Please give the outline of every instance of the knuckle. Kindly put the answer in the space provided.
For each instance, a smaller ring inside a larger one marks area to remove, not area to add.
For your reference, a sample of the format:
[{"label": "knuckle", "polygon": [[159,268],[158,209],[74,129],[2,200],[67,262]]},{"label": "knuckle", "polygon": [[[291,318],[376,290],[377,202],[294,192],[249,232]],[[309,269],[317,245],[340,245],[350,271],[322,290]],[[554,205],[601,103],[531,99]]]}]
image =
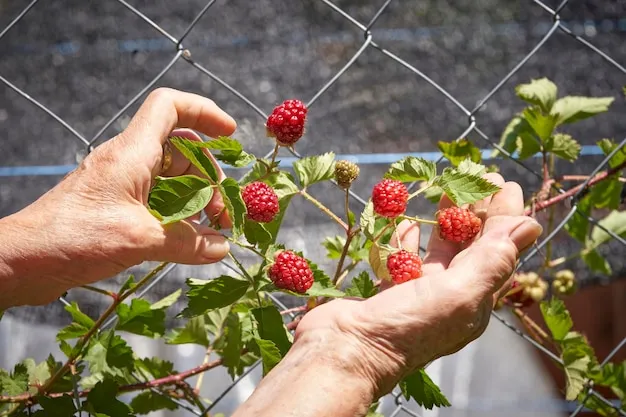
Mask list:
[{"label": "knuckle", "polygon": [[165,101],[171,101],[174,90],[170,88],[164,87],[160,87],[155,89],[150,93],[148,97],[148,101],[162,102]]}]

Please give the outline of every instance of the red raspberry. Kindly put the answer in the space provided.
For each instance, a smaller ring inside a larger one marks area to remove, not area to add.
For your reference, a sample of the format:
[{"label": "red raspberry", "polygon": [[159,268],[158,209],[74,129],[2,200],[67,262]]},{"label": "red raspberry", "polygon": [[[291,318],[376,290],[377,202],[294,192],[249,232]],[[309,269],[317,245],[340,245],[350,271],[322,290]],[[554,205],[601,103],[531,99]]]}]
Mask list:
[{"label": "red raspberry", "polygon": [[266,223],[272,221],[273,219],[279,211],[279,204],[277,195],[273,189],[268,185],[259,181],[248,184],[242,191],[242,198],[246,206],[248,218],[257,222]]},{"label": "red raspberry", "polygon": [[406,187],[401,181],[389,179],[385,179],[374,186],[372,193],[372,200],[375,212],[383,217],[394,218],[404,213],[406,209],[408,198],[408,192]]},{"label": "red raspberry", "polygon": [[281,252],[275,256],[274,263],[269,270],[269,277],[276,287],[299,293],[305,293],[312,285],[314,281],[313,273],[306,259],[303,258],[291,251],[286,250]]},{"label": "red raspberry", "polygon": [[298,141],[303,135],[306,118],[308,110],[303,102],[299,100],[286,100],[280,105],[274,108],[272,114],[268,117],[266,126],[269,137],[275,137],[280,144],[286,146],[292,145]]},{"label": "red raspberry", "polygon": [[456,207],[451,207],[439,211],[437,214],[437,219],[440,231],[440,236],[446,240],[460,243],[468,241],[474,238],[480,231],[482,224],[482,220],[469,210]]},{"label": "red raspberry", "polygon": [[388,256],[387,261],[387,268],[394,284],[399,284],[422,277],[422,261],[418,254],[409,252],[405,250],[401,250]]}]

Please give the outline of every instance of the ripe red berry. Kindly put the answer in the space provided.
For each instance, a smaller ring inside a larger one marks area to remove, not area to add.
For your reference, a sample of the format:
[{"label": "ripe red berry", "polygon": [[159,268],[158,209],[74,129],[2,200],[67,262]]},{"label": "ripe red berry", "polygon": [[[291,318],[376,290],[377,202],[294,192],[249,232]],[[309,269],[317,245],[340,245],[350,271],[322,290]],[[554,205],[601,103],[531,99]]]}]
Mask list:
[{"label": "ripe red berry", "polygon": [[409,194],[406,187],[401,181],[389,179],[385,179],[374,186],[372,193],[372,199],[374,210],[379,215],[390,218],[394,218],[404,213],[406,209]]},{"label": "ripe red berry", "polygon": [[298,141],[303,135],[306,118],[308,110],[303,102],[299,100],[286,100],[280,105],[276,107],[268,118],[266,124],[268,135],[276,138],[279,144],[286,146],[292,145]]},{"label": "ripe red berry", "polygon": [[438,212],[437,217],[441,237],[446,240],[460,243],[468,241],[474,238],[480,231],[482,224],[482,220],[469,210],[457,207],[449,207]]},{"label": "ripe red berry", "polygon": [[279,253],[275,256],[274,263],[269,270],[269,277],[276,287],[299,293],[305,293],[313,285],[314,279],[313,273],[306,259],[297,255],[293,251],[286,250]]},{"label": "ripe red berry", "polygon": [[401,250],[389,255],[387,259],[387,268],[394,284],[399,284],[422,277],[422,261],[418,254],[409,252],[405,250]]},{"label": "ripe red berry", "polygon": [[257,222],[266,223],[272,221],[273,219],[279,211],[279,204],[277,195],[273,189],[268,185],[259,181],[248,184],[242,191],[242,198],[246,206],[248,218]]}]

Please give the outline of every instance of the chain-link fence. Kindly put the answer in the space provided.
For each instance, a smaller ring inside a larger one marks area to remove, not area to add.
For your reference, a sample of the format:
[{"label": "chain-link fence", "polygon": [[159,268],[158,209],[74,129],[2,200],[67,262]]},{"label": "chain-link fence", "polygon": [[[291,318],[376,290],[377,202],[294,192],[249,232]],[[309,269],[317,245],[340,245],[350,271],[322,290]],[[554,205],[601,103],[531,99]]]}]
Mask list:
[{"label": "chain-link fence", "polygon": [[[524,7],[531,10],[525,23],[514,25],[506,23],[488,23],[493,32],[488,36],[491,40],[509,36],[512,43],[521,36],[525,26],[540,22],[532,27],[534,35],[526,37],[524,44],[515,46],[511,53],[503,44],[499,54],[508,54],[506,61],[515,64],[503,69],[497,79],[491,73],[488,78],[466,79],[459,77],[460,82],[479,82],[482,88],[487,87],[473,106],[463,105],[468,100],[450,91],[445,85],[456,85],[452,90],[458,91],[455,80],[442,78],[426,60],[435,59],[454,65],[446,56],[430,55],[429,48],[437,48],[437,43],[424,47],[419,56],[397,54],[384,45],[398,41],[418,43],[448,29],[444,26],[422,30],[418,26],[409,31],[393,27],[377,32],[378,23],[395,7],[395,21],[403,20],[398,15],[404,6],[388,0],[383,3],[362,8],[347,1],[319,0],[303,7],[311,21],[285,21],[284,26],[294,31],[284,34],[279,24],[274,34],[263,30],[263,21],[250,11],[251,29],[259,31],[254,36],[244,35],[235,27],[231,38],[225,39],[213,33],[211,42],[201,35],[207,29],[206,22],[212,15],[218,20],[226,8],[237,10],[238,5],[231,2],[210,1],[198,10],[194,10],[195,15],[187,19],[191,6],[175,5],[186,10],[177,19],[173,28],[167,28],[149,15],[154,11],[148,4],[136,6],[124,0],[110,0],[106,3],[123,7],[126,13],[132,15],[138,25],[148,25],[159,34],[158,38],[127,40],[117,43],[117,53],[129,52],[136,61],[144,51],[160,51],[160,68],[156,74],[145,71],[142,75],[150,74],[150,79],[141,86],[135,83],[123,86],[127,90],[138,90],[134,96],[122,103],[117,99],[110,118],[89,121],[100,125],[92,135],[81,133],[86,130],[84,123],[73,117],[61,117],[63,106],[71,106],[63,92],[58,92],[58,100],[52,103],[40,101],[31,94],[31,88],[40,92],[37,79],[13,80],[3,74],[0,64],[0,81],[32,107],[22,111],[36,116],[35,107],[64,129],[65,133],[55,130],[50,134],[59,138],[68,134],[77,141],[71,145],[78,155],[83,155],[127,122],[128,117],[150,90],[162,84],[167,77],[173,74],[185,74],[202,87],[205,79],[211,80],[211,88],[217,88],[219,101],[237,98],[242,106],[233,110],[235,114],[251,111],[257,115],[261,126],[267,117],[265,110],[280,98],[270,93],[258,101],[258,95],[251,92],[251,85],[260,84],[261,92],[281,88],[272,86],[275,80],[255,81],[257,67],[245,68],[237,68],[237,54],[251,54],[253,60],[265,54],[267,59],[279,59],[287,63],[290,56],[296,56],[301,63],[296,74],[291,73],[292,68],[282,67],[276,75],[276,86],[281,83],[304,84],[309,87],[298,91],[310,91],[310,85],[319,85],[305,102],[313,113],[320,107],[320,120],[331,112],[339,114],[336,125],[314,128],[307,132],[309,139],[305,145],[282,159],[286,164],[290,157],[299,158],[310,151],[314,154],[323,140],[349,142],[343,126],[352,122],[355,117],[376,118],[366,107],[369,101],[384,100],[391,114],[390,119],[404,111],[411,112],[414,108],[403,109],[383,95],[379,95],[380,89],[403,89],[403,84],[389,81],[385,76],[388,72],[401,70],[413,77],[427,93],[414,99],[432,102],[431,107],[440,107],[444,113],[454,113],[455,120],[446,132],[458,128],[457,139],[470,137],[477,145],[482,144],[487,149],[498,149],[510,165],[508,169],[528,183],[535,184],[543,178],[534,161],[521,161],[498,145],[499,140],[494,138],[494,111],[490,112],[483,123],[480,112],[491,102],[498,107],[511,96],[497,96],[512,88],[510,84],[524,69],[529,62],[541,54],[541,61],[560,58],[542,56],[542,48],[555,37],[566,36],[578,45],[572,48],[573,54],[582,49],[598,58],[593,65],[603,65],[620,80],[626,80],[626,69],[611,56],[593,44],[589,39],[596,35],[600,26],[587,22],[577,26],[569,26],[562,17],[572,1],[565,0],[552,6],[538,0],[525,2]],[[605,231],[620,245],[617,250],[623,251],[624,239],[601,225],[578,208],[578,199],[585,190],[590,179],[606,168],[610,158],[625,145],[625,138],[612,153],[606,157],[590,154],[580,169],[589,176],[577,193],[568,198],[568,208],[554,230],[525,255],[520,264],[520,269],[540,255],[545,245],[557,236],[572,216],[586,216],[591,223]],[[344,86],[340,83],[351,72],[373,71],[381,75],[380,84],[360,85],[362,97],[361,107],[342,118],[340,105],[332,105],[337,96],[335,90],[350,89],[354,91],[354,85],[349,82]],[[44,1],[33,0],[8,22],[0,34],[0,41],[13,32],[32,10],[43,6]],[[562,364],[561,359],[518,329],[500,313],[494,312],[493,317],[556,362]],[[305,56],[310,50],[305,35],[327,37],[326,41],[315,45],[329,61],[322,69],[315,67],[316,55],[310,59]],[[349,158],[364,161],[368,154],[357,154],[357,149],[378,150],[375,137],[353,148],[348,142],[337,145]],[[397,389],[391,398],[395,404],[391,416],[403,413],[418,417],[421,412],[404,401]],[[159,272],[137,296],[148,296],[153,289],[179,266],[172,264]],[[237,379],[222,393],[214,397],[204,414],[211,412],[229,392],[260,364],[256,363]],[[77,46],[72,40],[55,43],[54,56],[62,59],[76,51]],[[592,397],[613,407],[610,401],[589,385],[585,399],[569,415],[576,416],[584,409],[586,400]],[[433,132],[423,131],[409,123],[397,138],[404,143],[414,140],[405,132],[414,131],[425,136],[436,136]],[[367,200],[366,190],[371,188],[371,182],[351,193],[355,206],[364,205]],[[481,47],[472,44],[475,38],[467,37],[467,46],[463,42],[465,32],[460,31],[459,52],[467,47],[466,57],[471,56],[474,50]],[[22,54],[32,54],[40,45],[24,44],[19,51],[7,50],[6,59]],[[219,54],[229,47],[228,54],[233,54],[230,67],[222,62],[214,63],[212,56]],[[251,131],[247,143],[255,152],[272,145],[250,140],[258,135]],[[363,126],[387,135],[394,134],[393,130],[378,126],[375,120]],[[560,71],[567,72],[567,63],[576,68],[574,55],[555,65]],[[602,365],[608,363],[626,343],[626,337],[603,360]],[[623,20],[609,18],[615,31],[622,30]],[[621,121],[608,132],[604,132],[597,126],[591,128],[609,134],[626,127]],[[408,147],[410,151],[425,150],[427,145],[417,143]],[[266,43],[282,42],[278,50],[266,49]],[[107,89],[115,89],[103,79],[100,93],[104,95]],[[41,63],[29,58],[29,62],[46,75]],[[201,411],[180,403],[192,414],[203,415]],[[154,68],[154,63],[144,58],[140,66]],[[432,112],[432,116],[441,124],[447,124],[447,120]],[[342,32],[330,31],[327,22],[342,28]],[[98,11],[106,18],[106,5],[97,5]],[[374,169],[371,176],[378,179],[382,171]],[[288,308],[278,299],[273,299],[284,311]],[[306,24],[311,24],[318,32],[310,33]],[[2,200],[13,198],[12,194],[2,193]],[[181,64],[193,69],[195,75],[189,75],[189,69],[182,69]],[[113,55],[106,58],[114,65],[117,56]],[[87,61],[91,57],[87,52],[79,58]],[[90,108],[93,114],[102,115],[103,111]],[[265,2],[258,2],[258,10],[267,6]],[[444,11],[451,6],[444,4],[437,8]],[[11,170],[5,167],[5,172],[19,172],[18,167]],[[28,37],[24,32],[18,34],[16,39]],[[498,2],[486,2],[485,9]],[[78,81],[89,74],[77,74]],[[239,129],[253,129],[245,123]],[[236,270],[224,261],[223,267]],[[160,13],[176,13],[173,8]],[[305,72],[308,65],[312,67],[310,75]],[[57,176],[64,170],[63,166],[57,169]],[[470,19],[480,18],[480,11]],[[523,48],[527,52],[516,55]],[[110,320],[104,327],[114,324]],[[622,415],[626,415],[623,410],[617,410]],[[437,163],[442,162],[442,157],[437,159]],[[372,59],[372,53],[379,55]],[[36,146],[50,146],[40,143]],[[315,222],[316,218],[306,219]],[[561,194],[566,190],[558,189]]]}]

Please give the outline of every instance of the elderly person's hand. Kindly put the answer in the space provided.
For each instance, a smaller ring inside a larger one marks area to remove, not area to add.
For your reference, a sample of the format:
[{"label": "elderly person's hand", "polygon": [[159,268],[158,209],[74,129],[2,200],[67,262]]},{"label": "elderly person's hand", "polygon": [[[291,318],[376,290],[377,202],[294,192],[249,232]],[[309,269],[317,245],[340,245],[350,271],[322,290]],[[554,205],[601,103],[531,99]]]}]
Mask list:
[{"label": "elderly person's hand", "polygon": [[[236,127],[235,121],[208,98],[169,89],[158,89],[151,93],[123,132],[95,149],[80,165],[56,186],[31,205],[19,212],[0,220],[0,279],[3,290],[0,294],[0,310],[16,305],[48,303],[70,288],[107,278],[144,261],[169,261],[188,264],[204,264],[218,261],[228,253],[229,245],[219,233],[190,219],[164,227],[146,208],[149,191],[156,175],[173,176],[188,174],[203,175],[173,147],[171,163],[163,172],[163,145],[172,133],[193,140],[200,140],[197,134],[187,129],[172,130],[176,128],[191,128],[212,137],[232,134]],[[204,212],[223,227],[230,227],[228,216],[222,212],[223,203],[217,192]],[[20,245],[16,247],[11,244],[18,241]]]},{"label": "elderly person's hand", "polygon": [[[499,174],[487,174],[487,179],[503,187],[498,193],[476,204],[473,209],[485,218],[483,234],[467,248],[441,239],[436,232],[431,235],[424,261],[422,278],[394,286],[367,300],[336,300],[314,309],[304,317],[298,326],[294,344],[288,355],[265,379],[252,397],[235,415],[285,415],[285,410],[292,410],[288,415],[307,416],[341,416],[364,415],[370,402],[391,390],[401,378],[437,358],[457,351],[479,336],[486,328],[495,300],[506,292],[521,252],[533,244],[542,231],[541,226],[529,217],[523,216],[523,192],[517,183],[504,181]],[[398,229],[403,247],[413,251],[419,249],[419,225],[403,222]],[[450,201],[444,196],[439,207],[450,206]],[[281,388],[287,392],[282,396],[270,395]],[[317,402],[305,401],[316,396],[323,398]],[[316,381],[307,387],[303,380]]]}]

